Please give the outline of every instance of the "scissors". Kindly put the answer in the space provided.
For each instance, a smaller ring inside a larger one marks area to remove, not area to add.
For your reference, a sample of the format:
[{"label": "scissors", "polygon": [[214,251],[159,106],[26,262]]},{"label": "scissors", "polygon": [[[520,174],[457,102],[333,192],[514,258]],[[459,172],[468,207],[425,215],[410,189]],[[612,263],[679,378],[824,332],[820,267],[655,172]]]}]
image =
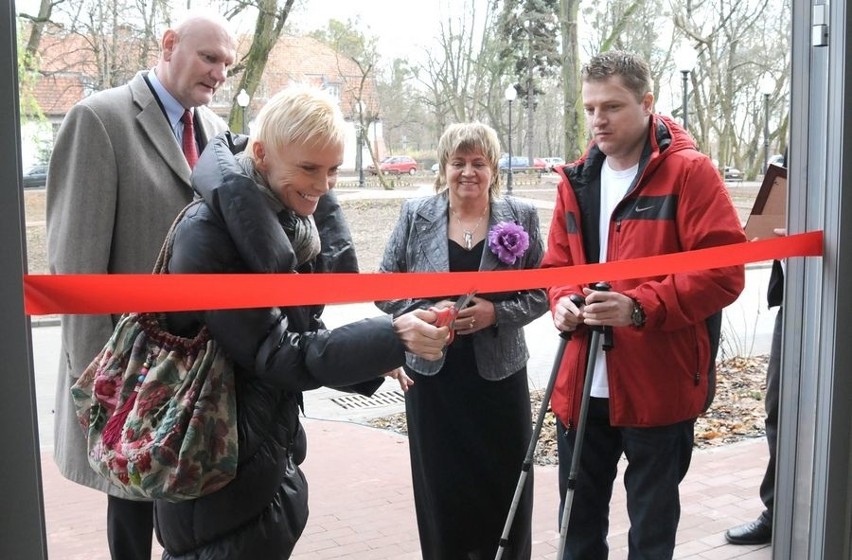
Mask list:
[{"label": "scissors", "polygon": [[454,339],[455,332],[454,328],[454,324],[459,312],[467,306],[477,293],[473,291],[458,298],[453,306],[439,309],[433,307],[430,309],[437,314],[437,318],[434,324],[439,327],[446,326],[450,327],[450,334],[447,342],[448,346]]}]

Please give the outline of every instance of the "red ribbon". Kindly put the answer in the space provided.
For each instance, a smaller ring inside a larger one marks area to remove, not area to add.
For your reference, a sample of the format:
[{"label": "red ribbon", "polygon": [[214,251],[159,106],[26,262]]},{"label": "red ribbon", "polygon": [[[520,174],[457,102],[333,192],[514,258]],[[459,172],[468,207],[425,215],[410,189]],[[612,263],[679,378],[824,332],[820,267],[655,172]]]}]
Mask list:
[{"label": "red ribbon", "polygon": [[685,252],[598,264],[542,269],[483,272],[382,274],[378,273],[347,274],[204,274],[28,275],[24,277],[25,308],[28,315],[63,314],[92,314],[209,309],[226,309],[319,304],[334,304],[409,298],[432,297],[437,294],[488,293],[665,275],[799,256],[821,256],[823,252],[823,231],[815,231],[801,234]]}]

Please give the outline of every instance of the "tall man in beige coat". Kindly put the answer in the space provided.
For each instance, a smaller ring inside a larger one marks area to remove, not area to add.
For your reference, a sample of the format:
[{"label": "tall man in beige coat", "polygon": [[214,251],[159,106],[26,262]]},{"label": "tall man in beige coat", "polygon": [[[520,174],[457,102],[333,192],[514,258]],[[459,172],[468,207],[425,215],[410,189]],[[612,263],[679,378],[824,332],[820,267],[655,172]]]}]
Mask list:
[{"label": "tall man in beige coat", "polygon": [[[167,231],[175,216],[191,200],[190,167],[182,150],[184,124],[180,120],[186,109],[193,112],[196,144],[199,154],[209,138],[226,129],[225,123],[204,106],[210,103],[235,59],[235,41],[221,18],[195,13],[163,34],[159,61],[153,70],[140,72],[125,85],[94,94],[72,107],[60,128],[50,163],[47,185],[47,226],[49,263],[52,274],[151,272]],[[152,503],[128,500],[89,467],[85,441],[74,411],[69,388],[110,337],[116,318],[111,316],[73,315],[62,317],[62,349],[56,393],[55,418],[55,460],[62,474],[74,482],[109,493],[107,515],[109,547],[113,560],[151,559],[153,520]]]}]

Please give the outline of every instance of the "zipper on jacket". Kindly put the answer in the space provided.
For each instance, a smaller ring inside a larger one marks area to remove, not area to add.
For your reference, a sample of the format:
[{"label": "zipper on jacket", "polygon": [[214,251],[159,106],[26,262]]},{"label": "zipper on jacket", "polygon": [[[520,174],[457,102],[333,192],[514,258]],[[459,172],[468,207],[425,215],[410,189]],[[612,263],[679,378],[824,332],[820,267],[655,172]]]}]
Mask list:
[{"label": "zipper on jacket", "polygon": [[696,350],[696,357],[697,363],[695,364],[696,368],[694,375],[694,385],[697,386],[700,384],[701,376],[701,369],[700,358],[699,343],[696,328],[692,327],[691,331],[693,336],[693,343]]},{"label": "zipper on jacket", "polygon": [[619,258],[621,243],[619,239],[623,218],[615,218],[613,230],[609,237],[607,251],[607,262],[611,262],[619,260]]},{"label": "zipper on jacket", "polygon": [[[586,366],[590,356],[590,337],[589,333],[585,333],[583,342],[582,343],[583,347],[577,355],[577,372],[583,372],[582,382],[579,375],[575,376],[574,389],[574,393],[580,395],[580,399],[572,398],[570,402],[570,407],[568,413],[568,423],[566,427],[570,430],[577,427],[574,419],[575,411],[579,417],[579,410],[577,407],[577,403],[582,401],[586,371]],[[582,358],[585,354],[585,359]]]}]

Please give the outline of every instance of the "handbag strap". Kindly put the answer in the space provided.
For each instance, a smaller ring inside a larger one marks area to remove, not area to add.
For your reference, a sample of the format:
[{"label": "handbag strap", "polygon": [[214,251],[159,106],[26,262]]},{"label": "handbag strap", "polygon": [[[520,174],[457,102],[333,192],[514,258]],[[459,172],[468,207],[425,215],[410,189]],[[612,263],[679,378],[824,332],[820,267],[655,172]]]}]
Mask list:
[{"label": "handbag strap", "polygon": [[190,208],[201,203],[202,199],[199,198],[186,205],[178,214],[172,223],[167,233],[154,267],[153,274],[168,274],[167,268],[172,254],[174,236],[178,225]]}]

